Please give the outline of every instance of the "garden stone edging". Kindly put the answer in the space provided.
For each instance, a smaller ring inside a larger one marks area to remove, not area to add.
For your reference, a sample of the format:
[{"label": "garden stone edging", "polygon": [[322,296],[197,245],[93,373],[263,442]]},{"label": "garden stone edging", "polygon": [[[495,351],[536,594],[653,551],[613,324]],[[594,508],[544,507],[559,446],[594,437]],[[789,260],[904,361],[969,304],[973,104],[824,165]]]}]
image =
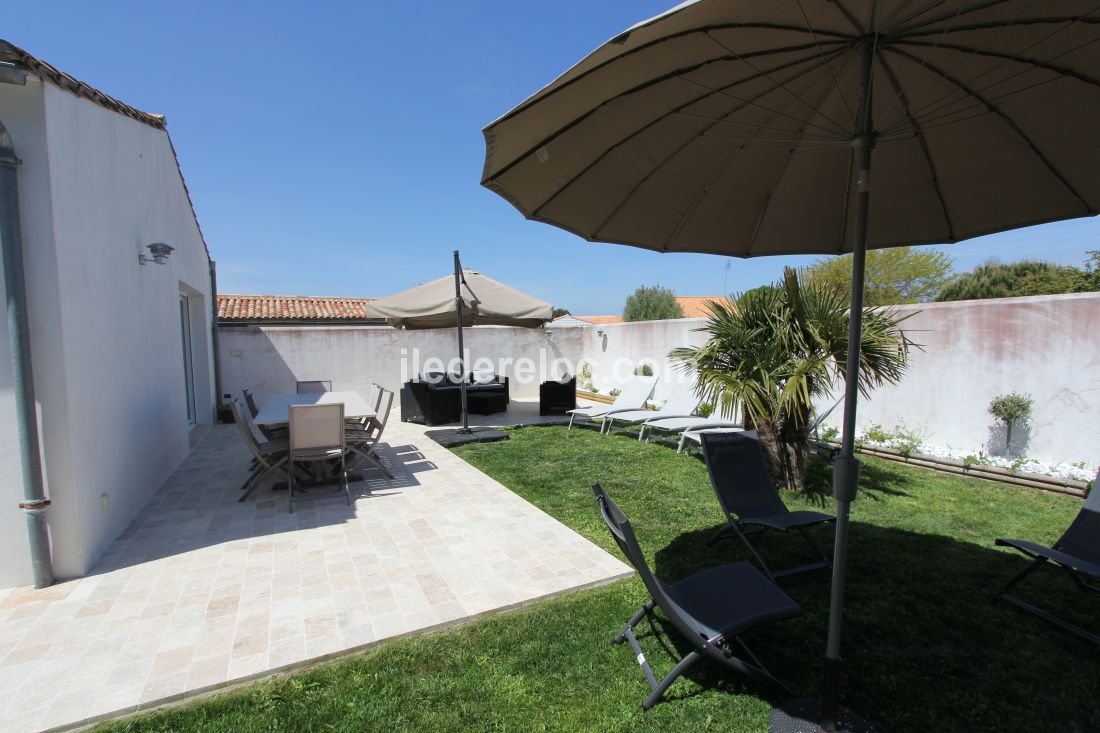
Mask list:
[{"label": "garden stone edging", "polygon": [[[882,458],[938,470],[943,472],[1001,482],[1023,487],[1060,493],[1082,498],[1086,495],[1087,482],[1058,477],[1048,477],[1038,474],[1021,475],[1021,473],[993,466],[980,465],[966,466],[963,462],[916,453],[907,456],[896,450],[886,447],[866,446],[857,447],[857,451]],[[830,443],[838,448],[840,444]]]}]

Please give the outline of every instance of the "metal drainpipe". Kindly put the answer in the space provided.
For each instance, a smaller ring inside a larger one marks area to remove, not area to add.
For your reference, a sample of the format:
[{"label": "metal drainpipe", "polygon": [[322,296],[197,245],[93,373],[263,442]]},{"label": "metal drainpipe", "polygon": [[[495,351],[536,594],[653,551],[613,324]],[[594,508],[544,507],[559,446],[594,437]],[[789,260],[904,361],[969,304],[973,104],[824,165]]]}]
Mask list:
[{"label": "metal drainpipe", "polygon": [[218,308],[218,298],[216,272],[216,264],[213,260],[209,260],[209,275],[210,281],[212,321],[211,325],[212,337],[211,342],[213,353],[213,371],[215,399],[214,404],[214,423],[218,422],[220,414],[219,409],[222,400],[220,372],[220,358]]},{"label": "metal drainpipe", "polygon": [[[24,266],[18,203],[17,168],[19,164],[9,133],[0,121],[0,236],[7,306],[7,317],[12,365],[12,379],[22,470],[24,501],[18,505],[24,512],[28,534],[34,584],[35,588],[48,587],[54,583],[46,511],[51,502],[45,495],[30,346]],[[26,83],[20,72],[13,80],[9,70],[1,79],[8,83]]]}]

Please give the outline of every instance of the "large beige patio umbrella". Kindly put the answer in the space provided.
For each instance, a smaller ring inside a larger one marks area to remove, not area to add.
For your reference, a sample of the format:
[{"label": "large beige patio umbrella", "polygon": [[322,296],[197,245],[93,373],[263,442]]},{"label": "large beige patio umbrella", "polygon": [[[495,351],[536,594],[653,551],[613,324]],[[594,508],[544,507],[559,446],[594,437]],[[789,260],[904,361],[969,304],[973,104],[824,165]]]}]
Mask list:
[{"label": "large beige patio umbrella", "polygon": [[[454,254],[454,273],[390,296],[368,303],[365,308],[367,318],[385,319],[390,326],[412,330],[457,327],[460,370],[463,374],[463,330],[464,326],[491,325],[537,328],[553,319],[552,305],[494,280],[479,272],[462,268],[458,250]],[[469,432],[467,411],[466,382],[463,378],[461,386],[462,431]]]},{"label": "large beige patio umbrella", "polygon": [[526,217],[558,226],[591,241],[625,244],[663,252],[701,252],[740,257],[800,253],[853,253],[853,290],[841,455],[833,466],[838,515],[821,720],[822,727],[835,730],[849,511],[859,477],[854,442],[865,249],[955,241],[1021,226],[1097,214],[1100,199],[1100,4],[1085,1],[855,0],[692,0],[624,31],[484,130],[487,150],[482,183],[512,203]]}]

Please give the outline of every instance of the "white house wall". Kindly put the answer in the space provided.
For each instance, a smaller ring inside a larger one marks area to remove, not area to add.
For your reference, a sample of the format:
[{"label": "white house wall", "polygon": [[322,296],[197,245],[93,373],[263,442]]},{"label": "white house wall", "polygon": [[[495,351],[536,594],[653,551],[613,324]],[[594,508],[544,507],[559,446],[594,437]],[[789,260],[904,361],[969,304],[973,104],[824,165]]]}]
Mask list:
[{"label": "white house wall", "polygon": [[[213,412],[212,353],[208,315],[210,303],[209,264],[166,133],[45,84],[44,101],[57,287],[56,300],[38,296],[36,275],[30,282],[33,333],[60,332],[62,347],[60,358],[35,358],[38,395],[45,407],[57,396],[63,409],[44,414],[49,493],[54,503],[50,513],[55,575],[66,578],[84,574],[189,451],[179,317],[179,295],[181,288],[201,297],[200,321],[192,327],[198,420],[211,423]],[[166,265],[138,265],[138,254],[151,242],[165,242],[176,248]],[[67,435],[67,452],[50,438]],[[54,462],[65,451],[68,460]]]}]

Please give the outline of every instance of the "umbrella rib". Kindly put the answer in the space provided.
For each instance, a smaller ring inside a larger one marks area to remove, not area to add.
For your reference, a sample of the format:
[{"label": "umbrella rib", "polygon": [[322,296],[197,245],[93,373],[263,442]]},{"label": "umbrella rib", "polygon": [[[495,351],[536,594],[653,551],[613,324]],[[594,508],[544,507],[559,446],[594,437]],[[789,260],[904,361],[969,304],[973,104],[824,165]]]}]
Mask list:
[{"label": "umbrella rib", "polygon": [[[747,65],[751,69],[774,85],[780,91],[784,92],[800,103],[809,111],[819,114],[823,119],[834,125],[839,133],[843,135],[847,135],[851,132],[841,124],[814,107],[782,85],[772,79],[768,72],[763,71],[747,60],[748,55],[741,56],[720,41],[712,36],[708,35],[708,37],[720,46],[724,48],[738,60]],[[815,37],[815,47],[817,42]]]},{"label": "umbrella rib", "polygon": [[[1027,6],[1023,8],[1007,23],[1002,23],[997,27],[997,31],[990,40],[986,41],[987,46],[1020,18],[1025,13],[1032,8],[1037,0],[1032,0]],[[958,14],[952,18],[952,22],[933,32],[939,36],[931,48],[937,48],[950,33],[955,31],[954,22],[958,20]],[[929,83],[927,87],[911,98],[910,104],[915,106],[918,102],[922,103],[933,87],[933,83]],[[954,72],[973,59],[972,54],[958,61],[950,70]],[[883,117],[887,117],[892,113],[892,109]]]},{"label": "umbrella rib", "polygon": [[[1024,131],[1002,110],[989,99],[968,87],[966,83],[943,71],[933,64],[925,62],[923,66],[933,72],[939,74],[947,81],[957,86],[967,94],[987,105],[988,110],[996,115],[1030,148],[1033,153],[1043,164],[1062,184],[1070,193],[1082,203],[1086,210],[1091,210],[1088,202],[1042,152],[1028,134]],[[916,63],[920,64],[921,60],[904,50],[894,47],[889,50]]]},{"label": "umbrella rib", "polygon": [[941,207],[942,214],[947,225],[949,238],[953,240],[956,236],[953,224],[940,183],[937,170],[931,155],[924,132],[919,122],[910,114],[906,97],[896,76],[884,57],[880,56],[879,60],[887,76],[889,82],[893,88],[912,127],[931,175],[932,184]]},{"label": "umbrella rib", "polygon": [[[547,206],[574,183],[613,152],[670,115],[679,113],[684,109],[712,94],[723,92],[726,88],[730,88],[760,77],[749,77],[725,87],[709,91],[661,115],[608,148],[556,190],[540,204],[531,209],[531,216],[537,216],[539,211]],[[727,113],[726,116],[739,111],[774,90],[769,89],[746,101],[737,99],[733,100],[745,103]],[[812,61],[816,58],[814,55],[782,65],[772,71],[779,71]],[[798,73],[786,83],[790,83],[813,71],[813,66]],[[725,120],[716,120],[704,129],[704,133]],[[689,143],[685,143],[674,151],[672,155],[678,154]],[[669,159],[665,159],[649,175],[658,169]],[[606,224],[606,219],[602,226]]]},{"label": "umbrella rib", "polygon": [[[689,29],[655,39],[594,66],[552,89],[540,98],[536,95],[516,107],[494,122],[491,126],[505,121],[521,113],[532,106],[566,89],[592,74],[615,62],[669,41],[697,33],[708,33],[712,30],[781,30],[805,34],[806,30],[800,26],[774,23],[723,23],[710,26]],[[853,36],[833,31],[818,31],[824,35],[830,36],[842,42],[854,40]],[[610,42],[617,42],[621,37],[625,43],[625,34],[621,34]]]},{"label": "umbrella rib", "polygon": [[[1100,18],[1076,15],[1078,16],[1049,16],[1021,19],[1013,19],[1012,26],[1023,26],[1049,24],[1062,24],[1076,22],[1092,24],[1100,23]],[[942,34],[945,29],[921,29],[908,31],[897,34],[887,33],[887,37],[890,42],[895,42],[900,39],[908,39],[932,35]],[[985,30],[1005,27],[1006,23],[1002,22],[990,22],[964,25],[950,29],[950,33],[961,33],[976,30]]]},{"label": "umbrella rib", "polygon": [[[1067,67],[1062,66],[1038,59],[983,49],[973,49],[952,44],[938,44],[938,48],[994,58],[1010,61],[1053,72],[1061,76],[1070,77],[1094,86],[1100,86],[1100,79]],[[932,45],[924,42],[902,40],[894,43],[899,46],[908,46],[928,47]],[[1004,83],[1014,77],[998,81],[995,85]],[[926,107],[926,111],[934,108]]]},{"label": "umbrella rib", "polygon": [[[915,11],[908,16],[898,20],[892,24],[883,32],[888,35],[895,29],[944,4],[946,0],[935,0],[937,1],[919,10]],[[933,32],[942,32],[942,28],[941,29]]]},{"label": "umbrella rib", "polygon": [[833,3],[844,17],[852,26],[858,36],[862,36],[866,33],[865,29],[861,26],[854,14],[845,7],[841,0],[833,0]]},{"label": "umbrella rib", "polygon": [[797,0],[798,7],[809,31],[814,39],[818,53],[827,69],[835,87],[850,117],[855,121],[855,116],[853,109],[849,103],[829,62],[825,57],[818,41],[817,36],[812,27],[801,0]]},{"label": "umbrella rib", "polygon": [[[715,63],[741,59],[735,54],[731,53],[726,55],[674,70],[640,83],[630,88],[617,93],[613,96],[600,102],[599,106],[589,110],[551,133],[516,157],[491,176],[483,179],[483,183],[491,179],[500,177],[541,148],[590,117],[613,100],[630,95],[660,83]],[[814,49],[814,43],[749,52],[745,56],[753,58]],[[731,87],[759,78],[759,74],[739,81]],[[842,43],[847,44],[847,41],[825,42],[834,45]],[[693,101],[705,98],[705,94]]]},{"label": "umbrella rib", "polygon": [[[723,162],[712,174],[697,194],[667,239],[661,251],[668,251],[668,246],[679,234],[688,221],[693,215],[715,181],[729,168],[737,154],[745,149],[755,136],[755,134],[735,150],[729,152]],[[789,99],[787,105],[792,103]],[[758,219],[757,229],[760,224]],[[755,228],[753,237],[755,238]]]},{"label": "umbrella rib", "polygon": [[[1003,4],[1009,0],[991,0],[961,9],[949,14],[944,14],[922,22],[922,26],[930,26],[948,20],[954,20],[966,15]],[[927,32],[932,33],[942,32],[944,29],[931,29]],[[897,27],[896,25],[887,31],[891,34],[893,29]],[[933,7],[944,3],[934,3]],[[903,29],[901,33],[905,33],[909,31]],[[921,11],[918,15],[922,14],[927,11]]]},{"label": "umbrella rib", "polygon": [[[969,47],[937,41],[933,48],[943,47],[964,54],[964,58],[952,67],[951,71],[955,72],[967,62],[980,55],[990,55],[989,49],[994,39],[1002,34],[1007,28],[1017,24],[1026,25],[1019,18],[1034,6],[1037,0],[1033,1],[1014,16],[1009,23],[1000,25],[994,36],[985,43],[983,47]],[[1075,17],[1064,20],[1053,30],[1032,42],[1012,55],[1001,55],[1001,62],[986,70],[970,81],[973,83],[999,68],[1009,61],[1020,61],[1024,53],[1066,30],[1081,18]],[[954,92],[946,92],[924,106],[926,110],[939,107],[938,103],[952,96]],[[1071,51],[1066,51],[1049,59],[1044,63],[1049,63]],[[1100,5],[1095,5],[1084,16],[1089,16],[1098,9]],[[913,41],[912,45],[920,45],[921,41]],[[907,39],[899,39],[901,43]]]}]

